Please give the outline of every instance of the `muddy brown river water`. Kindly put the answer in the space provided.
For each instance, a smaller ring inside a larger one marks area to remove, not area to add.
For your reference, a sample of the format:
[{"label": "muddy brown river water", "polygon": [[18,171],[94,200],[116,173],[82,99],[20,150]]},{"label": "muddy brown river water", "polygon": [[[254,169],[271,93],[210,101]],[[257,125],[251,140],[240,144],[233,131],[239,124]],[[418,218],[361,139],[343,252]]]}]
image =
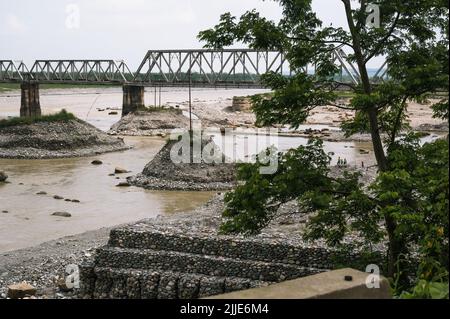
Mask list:
[{"label": "muddy brown river water", "polygon": [[[211,192],[184,192],[150,191],[134,187],[120,188],[115,186],[130,175],[140,172],[164,144],[164,138],[126,137],[125,142],[134,148],[128,151],[100,155],[93,158],[81,158],[50,160],[12,160],[0,159],[0,170],[6,171],[9,176],[9,184],[0,184],[0,252],[8,251],[33,246],[46,241],[91,230],[132,222],[145,218],[155,217],[161,214],[173,214],[192,209],[206,202],[215,193]],[[123,100],[120,87],[99,89],[55,90],[42,91],[41,101],[43,113],[52,113],[64,108],[101,129],[106,131],[114,123],[119,120],[120,115],[108,115],[108,112],[98,112],[97,108],[119,109]],[[333,161],[337,161],[337,157],[346,158],[350,164],[357,165],[363,161],[370,163],[372,155],[361,155],[360,148],[371,150],[370,143],[341,142],[337,143],[326,142],[325,146],[326,150],[334,153]],[[193,93],[196,99],[213,103],[225,99],[230,99],[236,95],[245,95],[260,92],[255,90],[198,90]],[[15,91],[0,94],[0,117],[17,116],[20,104],[20,92]],[[164,103],[176,104],[185,102],[187,97],[186,90],[163,91]],[[279,137],[279,149],[284,150],[306,143],[306,139],[297,137]],[[119,176],[110,176],[116,166],[124,167],[132,173]],[[237,143],[256,143],[255,136],[244,137],[240,136]],[[53,199],[54,195],[79,200],[80,204]],[[68,212],[73,216],[69,218],[51,216],[55,212]],[[105,164],[98,166],[90,165],[93,159],[100,159]],[[153,101],[153,92],[149,91],[145,94],[148,102]],[[233,145],[233,141],[226,141],[227,146]],[[36,195],[45,191],[48,195]]]},{"label": "muddy brown river water", "polygon": [[[0,184],[0,252],[31,246],[50,240],[87,231],[135,221],[146,218],[155,217],[160,214],[170,214],[195,208],[208,200],[213,193],[149,191],[133,187],[125,188],[115,186],[127,176],[140,172],[145,165],[162,147],[164,140],[152,138],[126,138],[126,142],[136,147],[130,151],[100,155],[94,158],[103,160],[104,165],[96,166],[90,164],[93,158],[84,158],[49,160],[0,160],[0,168],[8,172],[10,184]],[[124,167],[132,173],[123,175],[118,181],[115,176],[108,176],[116,166]],[[79,200],[80,204],[53,199],[54,195]],[[69,212],[73,216],[69,218],[51,216],[55,212]],[[48,195],[36,195],[43,191]]]}]

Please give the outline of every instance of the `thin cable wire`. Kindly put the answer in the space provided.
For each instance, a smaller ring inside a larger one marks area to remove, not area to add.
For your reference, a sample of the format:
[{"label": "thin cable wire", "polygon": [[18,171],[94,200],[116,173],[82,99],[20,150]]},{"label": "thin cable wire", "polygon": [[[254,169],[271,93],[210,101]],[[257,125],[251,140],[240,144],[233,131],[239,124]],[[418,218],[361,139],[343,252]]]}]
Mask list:
[{"label": "thin cable wire", "polygon": [[86,116],[85,121],[87,121],[91,111],[93,107],[97,101],[100,96],[101,95],[97,95],[95,99],[94,100],[94,101],[91,106]]}]

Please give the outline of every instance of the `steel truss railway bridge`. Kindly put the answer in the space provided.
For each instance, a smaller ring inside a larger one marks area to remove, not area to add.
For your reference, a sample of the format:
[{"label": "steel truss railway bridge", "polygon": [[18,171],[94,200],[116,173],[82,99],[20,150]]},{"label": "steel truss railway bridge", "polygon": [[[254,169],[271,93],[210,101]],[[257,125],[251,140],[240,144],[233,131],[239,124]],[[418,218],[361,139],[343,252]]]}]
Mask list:
[{"label": "steel truss railway bridge", "polygon": [[[195,50],[149,50],[135,72],[131,72],[129,68],[124,61],[105,60],[36,60],[30,68],[21,61],[5,60],[0,60],[0,83],[21,83],[21,116],[35,116],[40,114],[39,91],[39,84],[111,84],[122,85],[124,94],[122,115],[124,115],[144,105],[144,87],[189,87],[216,88],[263,88],[259,76],[268,72],[274,72],[288,77],[293,73],[289,66],[286,57],[282,52],[270,51],[261,51],[249,49],[226,49],[220,50],[199,49]],[[337,81],[356,86],[360,81],[360,76],[357,69],[349,60],[342,48],[338,47],[333,51],[333,58],[340,71]],[[373,78],[383,79],[386,75],[386,65],[382,65]],[[302,70],[307,73],[314,73],[314,66]]]}]

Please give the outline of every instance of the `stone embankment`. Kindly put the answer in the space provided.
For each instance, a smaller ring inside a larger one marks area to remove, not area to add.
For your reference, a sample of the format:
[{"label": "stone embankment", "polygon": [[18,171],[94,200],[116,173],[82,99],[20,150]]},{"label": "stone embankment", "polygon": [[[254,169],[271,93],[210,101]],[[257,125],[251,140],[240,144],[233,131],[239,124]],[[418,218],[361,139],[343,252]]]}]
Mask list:
[{"label": "stone embankment", "polygon": [[199,234],[184,235],[175,233],[167,235],[155,229],[140,230],[138,224],[136,228],[131,227],[112,231],[109,244],[97,250],[93,263],[85,263],[81,268],[82,288],[82,298],[141,298],[145,299],[188,298],[196,298],[267,285],[273,283],[321,272],[325,270],[312,267],[314,251],[281,244],[235,240],[228,238],[207,238]]},{"label": "stone embankment", "polygon": [[[198,143],[203,155],[206,151],[206,147],[211,150],[218,163],[205,161],[203,156],[197,161],[189,160],[189,153],[187,162],[183,163],[177,163],[172,157],[173,153],[177,151],[177,141],[169,141],[154,158],[153,160],[146,165],[142,173],[128,178],[128,182],[132,185],[149,189],[182,190],[211,191],[209,190],[226,190],[236,186],[236,167],[234,163],[229,163],[218,147],[213,141],[202,138]],[[190,152],[188,143],[187,149],[182,149],[183,152]]]},{"label": "stone embankment", "polygon": [[174,108],[150,108],[130,113],[125,116],[118,122],[113,125],[108,133],[111,135],[136,136],[169,136],[175,129],[184,130],[189,128],[189,119],[183,114],[181,110]]},{"label": "stone embankment", "polygon": [[[335,251],[323,245],[306,244],[296,232],[289,233],[280,225],[273,226],[261,235],[251,237],[218,235],[218,226],[221,222],[220,208],[224,200],[219,196],[203,207],[192,212],[176,216],[162,217],[115,229],[111,231],[108,244],[98,249],[92,258],[80,266],[81,284],[80,298],[115,298],[170,299],[199,298],[256,287],[266,286],[275,283],[323,272],[335,268]],[[348,261],[357,255],[348,255]]]},{"label": "stone embankment", "polygon": [[122,139],[109,136],[93,126],[79,119],[75,119],[67,121],[45,122],[39,122],[31,124],[24,124],[0,128],[0,158],[37,159],[59,158],[91,156],[104,153],[129,149]]},{"label": "stone embankment", "polygon": [[251,98],[249,97],[242,97],[236,96],[233,98],[232,105],[232,110],[236,112],[236,111],[240,112],[245,111],[251,111],[252,105]]}]

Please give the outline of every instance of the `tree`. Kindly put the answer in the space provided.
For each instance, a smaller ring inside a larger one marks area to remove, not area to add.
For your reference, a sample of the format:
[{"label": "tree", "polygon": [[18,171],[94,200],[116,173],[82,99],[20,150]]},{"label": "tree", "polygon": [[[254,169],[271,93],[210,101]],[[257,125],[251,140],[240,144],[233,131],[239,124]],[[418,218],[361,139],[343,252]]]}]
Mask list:
[{"label": "tree", "polygon": [[[335,1],[341,3],[347,22],[346,28],[324,25],[312,8],[312,0],[276,0],[280,5],[283,15],[281,21],[275,22],[267,19],[254,10],[244,14],[239,19],[228,13],[223,14],[215,27],[198,33],[208,48],[220,48],[240,42],[259,50],[279,50],[284,52],[295,75],[290,77],[269,73],[262,76],[263,83],[274,91],[271,99],[254,97],[254,108],[258,125],[287,124],[298,127],[313,109],[324,104],[356,111],[355,118],[341,125],[347,135],[363,132],[370,132],[379,173],[378,179],[369,191],[363,189],[354,174],[346,174],[340,178],[333,178],[325,164],[327,155],[320,151],[320,142],[280,155],[281,166],[275,176],[262,176],[257,173],[256,166],[247,165],[242,168],[241,175],[247,182],[226,197],[227,208],[224,214],[229,220],[223,227],[224,231],[254,233],[265,227],[274,216],[276,207],[287,200],[298,199],[305,211],[319,212],[309,226],[311,238],[326,237],[332,244],[338,244],[350,228],[359,231],[371,241],[378,241],[386,232],[388,243],[387,275],[393,277],[398,275],[398,263],[407,252],[411,231],[420,237],[414,228],[404,229],[406,215],[413,215],[423,221],[431,218],[422,206],[433,203],[434,196],[440,197],[438,214],[444,214],[442,208],[448,207],[448,174],[438,170],[428,172],[422,164],[434,158],[428,148],[447,149],[449,144],[438,143],[423,149],[412,136],[399,142],[399,137],[407,128],[407,109],[409,100],[424,101],[428,96],[448,87],[449,76],[448,55],[449,34],[448,25],[448,2],[441,0],[380,0],[371,2],[363,0],[353,9],[350,0]],[[335,79],[339,70],[334,63],[332,52],[338,46],[348,51],[350,61],[356,64],[360,75],[360,85],[341,83]],[[389,79],[375,84],[370,80],[367,64],[376,57],[385,57],[389,66]],[[417,184],[419,178],[426,178],[429,183],[446,175],[447,192],[440,189],[437,194],[428,193],[426,186]],[[367,26],[368,8],[375,3],[381,10],[380,28]],[[335,89],[339,86],[346,86],[355,94],[347,105],[337,104]],[[448,96],[433,106],[437,115],[448,119]],[[302,71],[309,64],[316,65],[315,74],[306,74]],[[448,157],[443,156],[438,162],[448,169]],[[448,223],[443,228],[448,238]],[[350,218],[352,227],[346,226]],[[384,227],[379,226],[380,217]]]}]

